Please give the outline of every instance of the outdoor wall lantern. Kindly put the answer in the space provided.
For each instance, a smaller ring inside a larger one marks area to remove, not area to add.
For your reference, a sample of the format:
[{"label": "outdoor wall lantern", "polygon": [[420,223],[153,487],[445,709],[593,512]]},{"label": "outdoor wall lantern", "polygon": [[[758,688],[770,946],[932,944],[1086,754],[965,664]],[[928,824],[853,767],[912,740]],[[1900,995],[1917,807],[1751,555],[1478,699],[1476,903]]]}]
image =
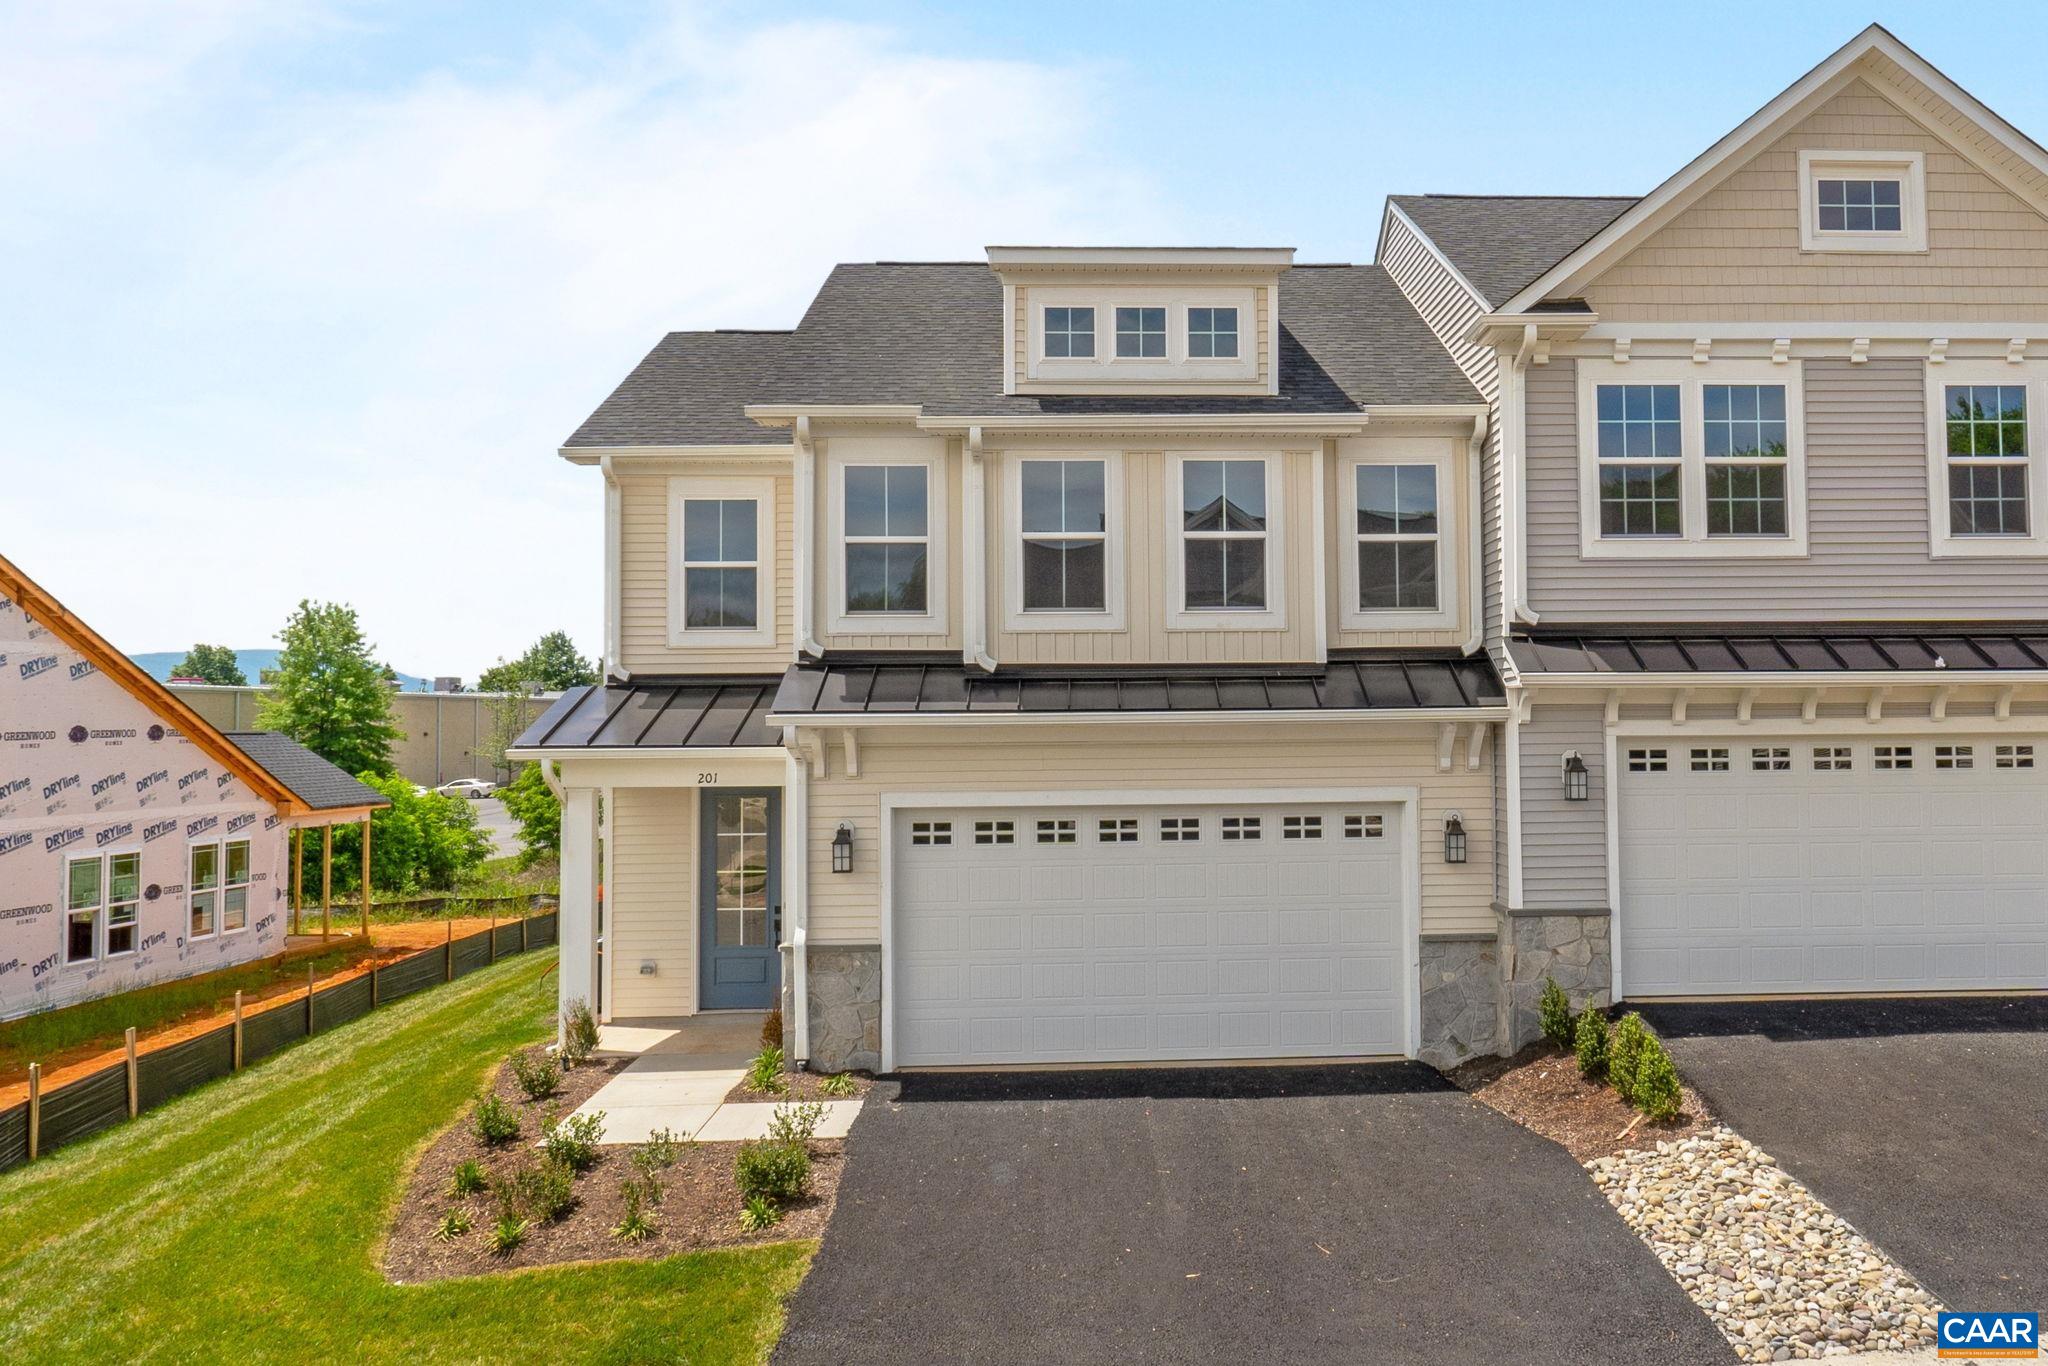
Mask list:
[{"label": "outdoor wall lantern", "polygon": [[832,841],[832,871],[836,874],[850,873],[853,868],[853,825],[849,822],[841,822],[838,826]]},{"label": "outdoor wall lantern", "polygon": [[1562,757],[1564,794],[1568,801],[1587,801],[1589,797],[1589,773],[1580,752],[1572,750],[1564,753]]},{"label": "outdoor wall lantern", "polygon": [[1444,826],[1444,862],[1451,864],[1462,864],[1468,861],[1468,839],[1459,813],[1453,812],[1446,816]]}]

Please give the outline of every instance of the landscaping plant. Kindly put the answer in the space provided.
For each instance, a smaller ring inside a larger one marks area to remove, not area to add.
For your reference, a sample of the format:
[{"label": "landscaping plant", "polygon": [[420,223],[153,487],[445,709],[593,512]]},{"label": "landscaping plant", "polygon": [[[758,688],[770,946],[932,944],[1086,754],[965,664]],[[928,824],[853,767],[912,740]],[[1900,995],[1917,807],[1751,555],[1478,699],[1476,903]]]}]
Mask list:
[{"label": "landscaping plant", "polygon": [[1661,1041],[1651,1033],[1646,1038],[1636,1062],[1632,1091],[1627,1097],[1636,1107],[1652,1119],[1666,1121],[1676,1118],[1680,1112],[1682,1097],[1680,1082],[1675,1065]]},{"label": "landscaping plant", "polygon": [[765,1046],[750,1062],[744,1082],[749,1092],[779,1094],[788,1088],[783,1075],[785,1060],[783,1050],[778,1046]]},{"label": "landscaping plant", "polygon": [[655,1172],[672,1167],[678,1159],[685,1141],[680,1139],[669,1129],[665,1127],[653,1132],[647,1141],[635,1150],[632,1157],[633,1164],[643,1175],[651,1178]]},{"label": "landscaping plant", "polygon": [[1538,1007],[1540,1026],[1545,1037],[1558,1048],[1569,1049],[1574,1046],[1574,1016],[1565,992],[1554,979],[1546,977],[1539,999]]},{"label": "landscaping plant", "polygon": [[825,1076],[820,1083],[820,1088],[825,1094],[837,1098],[850,1097],[858,1094],[858,1087],[852,1075],[846,1072],[839,1072]]},{"label": "landscaping plant", "polygon": [[433,1238],[444,1242],[451,1241],[469,1232],[472,1226],[472,1222],[468,1213],[459,1207],[446,1212],[434,1231]]},{"label": "landscaping plant", "polygon": [[561,1080],[561,1069],[554,1059],[543,1052],[528,1052],[523,1050],[512,1055],[511,1064],[517,1084],[528,1100],[539,1100],[551,1095],[557,1090]]},{"label": "landscaping plant", "polygon": [[620,1184],[625,1207],[622,1219],[611,1231],[613,1237],[630,1242],[640,1242],[656,1231],[656,1225],[650,1213],[644,1208],[648,1194],[641,1181],[628,1179]]},{"label": "landscaping plant", "polygon": [[517,1116],[503,1100],[494,1093],[485,1097],[477,1106],[473,1115],[473,1126],[480,1140],[489,1146],[498,1146],[517,1138],[519,1134],[519,1122]]},{"label": "landscaping plant", "polygon": [[764,1048],[782,1049],[784,1044],[784,1027],[782,1013],[779,1006],[768,1011],[764,1018],[760,1034],[760,1038]]},{"label": "landscaping plant", "polygon": [[1582,1076],[1590,1080],[1597,1080],[1604,1076],[1608,1065],[1609,1039],[1608,1022],[1603,1011],[1589,1006],[1578,1018],[1574,1031],[1574,1049],[1578,1066]]},{"label": "landscaping plant", "polygon": [[743,1142],[735,1160],[735,1181],[743,1200],[759,1196],[780,1204],[803,1197],[809,1190],[810,1156],[803,1144],[767,1140]]},{"label": "landscaping plant", "polygon": [[501,1186],[499,1197],[502,1212],[521,1216],[530,1222],[553,1223],[566,1215],[575,1204],[574,1171],[569,1165],[551,1156],[546,1156],[539,1163],[519,1170],[511,1181]]},{"label": "landscaping plant", "polygon": [[740,1229],[747,1232],[759,1231],[772,1226],[780,1220],[781,1212],[773,1201],[764,1196],[749,1196],[744,1203],[739,1219]]},{"label": "landscaping plant", "polygon": [[767,1133],[770,1139],[777,1142],[807,1145],[813,1137],[824,1113],[824,1108],[821,1102],[811,1101],[797,1104],[778,1105],[770,1119]]},{"label": "landscaping plant", "polygon": [[456,1169],[453,1175],[450,1194],[459,1197],[481,1192],[487,1188],[488,1182],[485,1172],[479,1163],[472,1159],[463,1161]]},{"label": "landscaping plant", "polygon": [[586,1170],[596,1161],[598,1141],[603,1132],[604,1112],[596,1112],[586,1115],[574,1116],[558,1121],[551,1112],[544,1123],[542,1147],[547,1158],[561,1163],[574,1173]]},{"label": "landscaping plant", "polygon": [[491,1235],[492,1250],[499,1255],[509,1254],[522,1242],[528,1229],[527,1221],[510,1214],[501,1216],[494,1226]]},{"label": "landscaping plant", "polygon": [[1647,1025],[1639,1014],[1632,1011],[1623,1016],[1616,1024],[1610,1037],[1608,1051],[1607,1076],[1616,1091],[1626,1100],[1631,1098],[1640,1056],[1645,1043],[1651,1037]]},{"label": "landscaping plant", "polygon": [[563,1014],[563,1040],[560,1051],[563,1062],[571,1067],[583,1065],[595,1053],[599,1042],[599,1027],[589,1006],[585,1001],[578,999],[571,1002]]}]

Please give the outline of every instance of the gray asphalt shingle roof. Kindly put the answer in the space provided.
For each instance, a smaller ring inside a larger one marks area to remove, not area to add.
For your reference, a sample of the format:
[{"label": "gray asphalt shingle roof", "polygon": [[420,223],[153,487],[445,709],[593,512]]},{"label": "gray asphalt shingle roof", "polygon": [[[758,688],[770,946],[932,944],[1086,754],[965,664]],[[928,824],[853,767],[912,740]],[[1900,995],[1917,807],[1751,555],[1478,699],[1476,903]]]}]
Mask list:
[{"label": "gray asphalt shingle roof", "polygon": [[673,333],[663,339],[565,444],[570,447],[652,444],[787,444],[787,433],[760,428],[741,411],[749,403],[919,403],[928,414],[1007,416],[1131,413],[1321,413],[1354,411],[1362,405],[1478,402],[1480,397],[1379,266],[1298,266],[1281,277],[1279,296],[1281,393],[1275,397],[1006,396],[1002,392],[1002,284],[986,263],[857,263],[834,268],[795,331],[779,333]]},{"label": "gray asphalt shingle roof", "polygon": [[1637,197],[1403,195],[1391,199],[1496,309],[1638,202]]},{"label": "gray asphalt shingle roof", "polygon": [[226,732],[227,738],[314,810],[389,806],[386,796],[282,733],[262,731]]}]

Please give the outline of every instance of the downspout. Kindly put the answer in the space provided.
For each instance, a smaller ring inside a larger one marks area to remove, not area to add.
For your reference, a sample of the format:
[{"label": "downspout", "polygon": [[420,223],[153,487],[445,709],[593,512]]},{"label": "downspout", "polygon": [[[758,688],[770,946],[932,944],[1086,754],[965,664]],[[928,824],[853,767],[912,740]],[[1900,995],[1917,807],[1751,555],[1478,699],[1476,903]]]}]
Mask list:
[{"label": "downspout", "polygon": [[538,766],[543,780],[559,803],[566,801],[565,791],[559,775],[559,765],[557,761],[543,759]]},{"label": "downspout", "polygon": [[786,872],[785,899],[787,954],[792,1007],[788,1021],[791,1060],[797,1069],[805,1068],[809,1057],[808,958],[808,898],[810,873],[809,800],[810,765],[798,749],[795,727],[784,727],[784,743],[786,751],[784,844]]},{"label": "downspout", "polygon": [[1535,324],[1525,324],[1521,342],[1508,359],[1508,364],[1501,366],[1502,477],[1501,536],[1506,626],[1517,623],[1535,624],[1539,619],[1528,603],[1526,546],[1525,467],[1526,411],[1524,395],[1524,374],[1538,343]]},{"label": "downspout", "polygon": [[1483,576],[1484,569],[1481,486],[1483,482],[1484,451],[1489,429],[1487,416],[1482,413],[1474,418],[1473,432],[1468,445],[1469,461],[1466,518],[1469,529],[1466,537],[1468,546],[1465,557],[1467,584],[1466,603],[1470,627],[1461,652],[1469,657],[1484,648],[1486,627],[1484,615]]},{"label": "downspout", "polygon": [[[631,677],[622,660],[621,593],[622,490],[615,473],[612,457],[608,453],[599,459],[605,486],[604,552],[605,558],[603,664],[604,678],[625,681]],[[670,591],[680,591],[680,585],[672,585]]]},{"label": "downspout", "polygon": [[963,550],[964,603],[963,608],[963,663],[992,674],[997,665],[988,652],[986,504],[982,427],[970,426],[966,437],[963,488],[965,543]]},{"label": "downspout", "polygon": [[795,653],[799,657],[820,658],[825,652],[815,637],[815,447],[808,415],[799,415],[794,419],[792,435],[797,502],[795,514],[797,544],[793,552],[796,602]]}]

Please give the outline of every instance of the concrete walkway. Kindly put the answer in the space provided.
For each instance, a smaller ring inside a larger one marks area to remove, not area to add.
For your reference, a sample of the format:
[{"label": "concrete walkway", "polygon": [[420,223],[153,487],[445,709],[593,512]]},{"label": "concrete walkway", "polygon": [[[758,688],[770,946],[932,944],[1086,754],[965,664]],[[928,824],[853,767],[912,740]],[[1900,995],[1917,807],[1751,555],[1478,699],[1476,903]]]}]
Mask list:
[{"label": "concrete walkway", "polygon": [[[670,1020],[637,1020],[605,1025],[600,1032],[599,1055],[636,1055],[634,1061],[573,1112],[577,1115],[604,1113],[602,1144],[641,1144],[661,1129],[699,1142],[735,1142],[764,1137],[779,1102],[768,1100],[727,1104],[724,1097],[744,1077],[747,1065],[760,1049],[761,1012],[714,1012]],[[822,1138],[844,1138],[863,1102],[856,1099],[827,1101],[816,1135]]]}]

